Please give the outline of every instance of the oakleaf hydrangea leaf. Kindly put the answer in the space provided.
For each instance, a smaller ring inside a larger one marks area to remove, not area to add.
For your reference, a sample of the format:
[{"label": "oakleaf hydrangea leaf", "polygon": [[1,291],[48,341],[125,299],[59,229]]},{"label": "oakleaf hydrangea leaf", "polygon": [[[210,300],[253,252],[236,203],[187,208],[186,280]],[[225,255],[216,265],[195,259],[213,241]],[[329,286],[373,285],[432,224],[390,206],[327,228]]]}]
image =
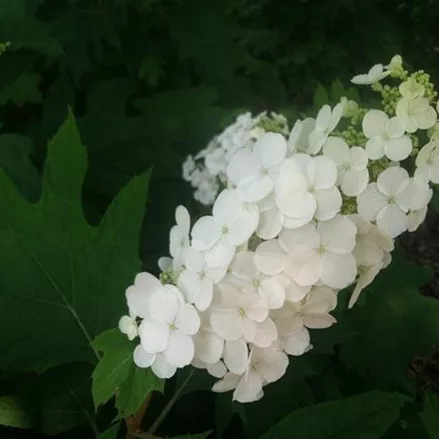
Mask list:
[{"label": "oakleaf hydrangea leaf", "polygon": [[103,357],[97,366],[93,374],[93,383],[92,390],[94,403],[96,408],[107,401],[114,395],[116,395],[116,406],[119,412],[119,418],[125,418],[134,414],[146,399],[147,395],[153,391],[163,391],[164,381],[157,378],[150,369],[140,369],[136,367],[133,361],[133,356],[134,342],[130,342],[125,335],[121,333],[116,328],[105,332],[98,336],[93,343],[96,349],[103,352]]},{"label": "oakleaf hydrangea leaf", "polygon": [[147,175],[134,178],[116,197],[98,227],[90,227],[84,216],[81,203],[82,184],[87,168],[86,150],[81,144],[74,118],[71,114],[49,145],[42,183],[42,196],[35,205],[22,198],[5,172],[0,171],[0,261],[2,272],[0,283],[0,307],[2,314],[0,321],[0,369],[40,370],[74,361],[95,361],[101,356],[91,343],[97,334],[110,327],[115,327],[125,302],[124,290],[139,269],[138,244],[146,197]]},{"label": "oakleaf hydrangea leaf", "polygon": [[350,439],[354,437],[360,439],[379,439],[398,418],[401,406],[409,399],[402,395],[394,393],[369,392],[349,398],[342,399],[306,407],[295,411],[283,419],[269,431],[260,438],[263,439],[288,439],[294,437],[312,439]]}]

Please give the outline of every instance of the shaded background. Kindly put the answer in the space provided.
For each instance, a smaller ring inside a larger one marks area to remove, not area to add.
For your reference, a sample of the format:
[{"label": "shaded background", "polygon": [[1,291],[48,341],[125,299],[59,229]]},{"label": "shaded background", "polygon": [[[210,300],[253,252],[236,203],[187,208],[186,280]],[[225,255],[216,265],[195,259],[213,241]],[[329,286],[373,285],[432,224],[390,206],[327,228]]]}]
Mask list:
[{"label": "shaded background", "polygon": [[[143,261],[147,270],[155,271],[157,259],[168,246],[168,236],[176,204],[186,204],[195,213],[199,208],[192,200],[191,187],[181,180],[181,165],[186,156],[203,148],[213,135],[227,125],[242,111],[275,110],[293,119],[312,106],[315,91],[320,84],[329,88],[336,79],[346,84],[353,74],[366,72],[373,63],[387,63],[393,54],[400,53],[407,64],[430,72],[434,83],[439,73],[439,34],[437,30],[439,3],[433,0],[60,0],[0,0],[0,41],[11,41],[11,47],[0,58],[0,162],[29,200],[38,199],[40,173],[43,167],[47,143],[66,117],[68,105],[74,110],[89,157],[89,169],[84,190],[84,208],[90,221],[96,224],[114,195],[133,176],[154,167],[141,244]],[[237,422],[228,404],[231,395],[214,399],[197,395],[183,403],[167,424],[167,434],[182,432],[197,423],[200,430],[210,428],[216,417],[230,421]],[[336,374],[353,391],[362,389],[364,384],[339,365],[305,359],[295,372],[295,378],[316,373],[328,392]],[[268,390],[266,406],[253,405],[249,412],[254,419],[247,437],[253,437],[271,423],[261,415],[268,406],[278,411],[279,394]],[[45,390],[52,405],[61,404],[52,375],[48,386],[35,390],[39,394]],[[308,389],[298,390],[297,404],[315,401]],[[161,408],[159,396],[149,412],[151,418]],[[14,431],[14,437],[31,437],[32,433]],[[240,426],[236,426],[236,437],[241,437]],[[333,345],[322,342],[330,352]],[[403,437],[399,429],[393,437]],[[319,387],[311,392],[324,392]],[[72,437],[82,437],[79,431]]]}]

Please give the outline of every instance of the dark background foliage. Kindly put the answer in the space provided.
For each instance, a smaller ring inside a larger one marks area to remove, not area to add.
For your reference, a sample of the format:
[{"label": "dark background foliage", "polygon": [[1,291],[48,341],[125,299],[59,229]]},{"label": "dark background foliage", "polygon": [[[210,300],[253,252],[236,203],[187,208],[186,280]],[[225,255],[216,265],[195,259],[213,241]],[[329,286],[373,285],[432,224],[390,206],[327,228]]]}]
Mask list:
[{"label": "dark background foliage", "polygon": [[[347,84],[353,74],[363,72],[376,62],[387,63],[393,54],[400,53],[408,64],[430,71],[435,81],[439,74],[439,36],[437,29],[439,2],[432,0],[81,0],[0,0],[0,41],[10,41],[11,46],[0,58],[0,163],[29,201],[38,199],[40,178],[46,155],[46,145],[64,120],[70,105],[77,119],[82,139],[88,151],[89,168],[83,192],[85,212],[90,222],[97,224],[115,194],[134,176],[153,168],[141,245],[141,256],[147,270],[156,271],[156,260],[167,248],[168,233],[176,204],[186,204],[195,212],[199,209],[192,200],[191,188],[181,180],[181,165],[185,157],[205,146],[211,137],[242,111],[276,110],[294,119],[312,105],[314,93],[319,84],[328,87],[337,79]],[[409,346],[389,352],[386,347],[392,344],[392,337],[404,330],[397,311],[391,320],[377,301],[369,306],[369,312],[384,313],[373,334],[365,333],[368,313],[354,311],[343,324],[317,343],[315,355],[295,362],[292,382],[268,389],[265,404],[257,403],[247,408],[229,406],[230,397],[194,394],[184,396],[168,421],[166,434],[177,434],[183,431],[210,429],[219,418],[219,431],[232,425],[225,437],[241,437],[245,428],[249,438],[256,437],[291,410],[302,405],[375,388],[390,390],[405,386],[416,394],[404,376],[407,364],[418,350]],[[163,397],[157,397],[151,406],[146,421],[160,409]],[[397,426],[390,437],[406,438],[406,427]],[[336,359],[329,361],[335,345],[346,339]],[[381,339],[381,351],[376,349],[375,343],[384,333],[389,339]],[[5,433],[17,437],[30,437],[31,433]],[[403,315],[410,307],[412,296],[404,304]],[[253,420],[243,428],[240,418]],[[435,339],[431,333],[425,343]],[[410,426],[416,431],[418,420]],[[419,304],[414,306],[421,317]]]}]

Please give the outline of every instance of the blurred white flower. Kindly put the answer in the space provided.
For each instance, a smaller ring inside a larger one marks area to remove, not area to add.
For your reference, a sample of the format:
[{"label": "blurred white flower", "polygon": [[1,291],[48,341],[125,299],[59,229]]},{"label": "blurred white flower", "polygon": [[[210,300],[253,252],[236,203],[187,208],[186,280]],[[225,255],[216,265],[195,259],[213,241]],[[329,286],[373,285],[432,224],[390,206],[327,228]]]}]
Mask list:
[{"label": "blurred white flower", "polygon": [[352,83],[359,85],[371,85],[375,83],[380,81],[385,78],[391,73],[389,70],[385,70],[383,64],[376,64],[370,68],[367,74],[362,74],[354,76],[351,80]]},{"label": "blurred white flower", "polygon": [[425,183],[434,182],[432,183],[439,184],[439,148],[437,142],[431,141],[420,150],[416,158],[416,169],[414,177],[419,180]]},{"label": "blurred white flower", "polygon": [[367,186],[369,179],[369,172],[367,168],[368,162],[368,158],[367,154],[363,148],[354,146],[350,148],[343,139],[335,137],[330,137],[327,141],[323,149],[323,154],[331,158],[337,164],[338,172],[338,183],[343,193],[348,196],[356,196],[362,192]]},{"label": "blurred white flower", "polygon": [[412,143],[410,138],[405,135],[406,123],[406,119],[399,117],[395,117],[389,118],[383,111],[377,110],[369,110],[364,117],[362,124],[365,136],[369,139],[366,144],[366,151],[370,159],[375,160],[379,159],[385,156],[391,160],[398,161],[403,160],[409,156],[412,150]]}]

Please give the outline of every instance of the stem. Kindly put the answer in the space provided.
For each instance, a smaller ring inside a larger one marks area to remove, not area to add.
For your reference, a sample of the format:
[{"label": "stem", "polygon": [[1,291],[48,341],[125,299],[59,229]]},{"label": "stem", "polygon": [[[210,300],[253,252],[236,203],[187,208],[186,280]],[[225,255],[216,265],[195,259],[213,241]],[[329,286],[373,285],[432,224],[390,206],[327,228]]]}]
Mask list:
[{"label": "stem", "polygon": [[152,435],[158,428],[169,413],[172,408],[178,399],[184,388],[187,384],[195,372],[192,369],[187,378],[183,382],[180,387],[177,388],[174,394],[155,421],[152,425],[147,432],[147,434]]},{"label": "stem", "polygon": [[140,433],[140,429],[141,423],[144,417],[152,397],[152,393],[147,395],[147,396],[144,402],[137,412],[132,416],[126,419],[127,428],[126,439],[131,439],[134,437],[139,437],[135,434]]}]

